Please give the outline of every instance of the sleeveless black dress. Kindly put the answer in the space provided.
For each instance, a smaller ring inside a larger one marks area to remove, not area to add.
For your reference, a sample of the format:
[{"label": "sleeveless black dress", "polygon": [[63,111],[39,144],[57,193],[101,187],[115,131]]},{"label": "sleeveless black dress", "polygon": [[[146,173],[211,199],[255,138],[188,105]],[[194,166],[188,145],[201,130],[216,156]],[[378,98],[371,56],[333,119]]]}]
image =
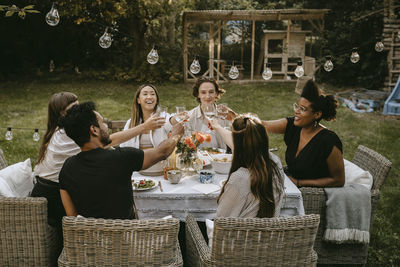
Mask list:
[{"label": "sleeveless black dress", "polygon": [[301,127],[294,126],[294,117],[288,117],[287,120],[288,121],[284,137],[287,148],[285,156],[286,162],[288,166],[288,174],[297,179],[316,179],[330,176],[330,175],[327,163],[327,159],[335,145],[342,153],[342,143],[339,138],[334,132],[327,129],[323,129],[315,135],[299,153],[296,158],[296,153],[298,148],[300,137]]}]

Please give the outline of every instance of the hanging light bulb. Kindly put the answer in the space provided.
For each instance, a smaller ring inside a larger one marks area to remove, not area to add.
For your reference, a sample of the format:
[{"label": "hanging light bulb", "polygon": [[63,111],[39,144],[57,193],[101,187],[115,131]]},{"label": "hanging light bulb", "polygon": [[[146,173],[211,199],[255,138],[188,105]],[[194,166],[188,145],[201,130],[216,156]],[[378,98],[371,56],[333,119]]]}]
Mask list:
[{"label": "hanging light bulb", "polygon": [[376,42],[375,47],[376,52],[382,52],[384,50],[384,46],[383,42],[379,40],[379,41]]},{"label": "hanging light bulb", "polygon": [[10,126],[9,128],[8,126],[7,131],[5,135],[5,139],[8,141],[11,141],[13,138],[12,130]]},{"label": "hanging light bulb", "polygon": [[334,66],[331,60],[331,56],[326,56],[326,62],[324,63],[324,67],[325,71],[329,72],[333,70]]},{"label": "hanging light bulb", "polygon": [[350,61],[353,63],[357,63],[360,59],[360,57],[357,51],[357,47],[355,47],[352,49],[352,53],[350,57]]},{"label": "hanging light bulb", "polygon": [[51,10],[47,13],[45,19],[46,19],[46,23],[51,26],[55,26],[59,24],[60,20],[59,11],[58,13],[57,7],[57,3],[55,2],[53,2]]},{"label": "hanging light bulb", "polygon": [[159,58],[159,56],[157,50],[158,48],[155,44],[147,56],[147,59],[148,63],[152,64],[156,64],[158,62]]},{"label": "hanging light bulb", "polygon": [[110,27],[106,27],[104,34],[99,38],[99,46],[103,48],[104,49],[106,49],[110,47],[112,43],[112,35],[108,32],[109,28]]},{"label": "hanging light bulb", "polygon": [[294,72],[295,76],[298,77],[298,78],[303,76],[304,74],[304,69],[302,65],[302,61],[298,61],[297,66]]},{"label": "hanging light bulb", "polygon": [[193,61],[190,66],[190,69],[191,73],[196,74],[197,74],[201,71],[201,67],[199,61],[199,57],[197,54],[195,58]]},{"label": "hanging light bulb", "polygon": [[37,128],[36,130],[35,128],[33,136],[31,137],[33,137],[33,141],[38,142],[40,140],[40,136]]},{"label": "hanging light bulb", "polygon": [[272,71],[270,67],[271,67],[271,63],[267,63],[266,66],[266,67],[263,72],[262,75],[263,79],[265,80],[269,80],[271,79],[273,74]]},{"label": "hanging light bulb", "polygon": [[234,66],[234,62],[233,62],[228,74],[229,78],[233,80],[237,79],[239,76],[239,71],[235,65]]}]

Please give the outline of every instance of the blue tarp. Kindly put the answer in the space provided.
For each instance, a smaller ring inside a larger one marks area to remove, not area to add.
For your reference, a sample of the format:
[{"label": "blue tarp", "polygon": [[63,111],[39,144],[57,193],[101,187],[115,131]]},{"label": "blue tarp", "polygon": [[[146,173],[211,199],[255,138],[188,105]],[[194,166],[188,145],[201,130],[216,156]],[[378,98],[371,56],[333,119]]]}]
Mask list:
[{"label": "blue tarp", "polygon": [[386,99],[385,104],[383,110],[383,114],[388,115],[400,115],[400,75],[395,86],[392,92],[388,98]]}]

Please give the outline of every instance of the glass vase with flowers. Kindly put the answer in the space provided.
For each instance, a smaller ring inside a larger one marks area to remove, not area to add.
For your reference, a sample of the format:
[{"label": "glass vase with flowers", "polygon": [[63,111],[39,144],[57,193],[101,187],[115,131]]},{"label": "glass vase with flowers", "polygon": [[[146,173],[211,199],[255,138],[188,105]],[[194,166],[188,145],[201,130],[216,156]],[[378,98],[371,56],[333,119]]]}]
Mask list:
[{"label": "glass vase with flowers", "polygon": [[182,140],[178,142],[176,151],[177,155],[177,168],[183,171],[188,172],[195,172],[202,169],[203,165],[202,161],[198,158],[197,151],[198,147],[204,142],[211,142],[211,134],[205,134],[201,132],[193,132],[191,136],[185,136]]}]

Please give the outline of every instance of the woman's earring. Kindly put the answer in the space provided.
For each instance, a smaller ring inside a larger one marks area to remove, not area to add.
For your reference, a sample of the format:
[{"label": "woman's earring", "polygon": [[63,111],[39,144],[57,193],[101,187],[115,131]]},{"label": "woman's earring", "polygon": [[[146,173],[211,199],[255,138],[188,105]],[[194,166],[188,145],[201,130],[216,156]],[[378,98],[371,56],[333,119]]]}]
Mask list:
[{"label": "woman's earring", "polygon": [[318,121],[316,119],[314,122],[314,127],[315,129],[318,125]]}]

